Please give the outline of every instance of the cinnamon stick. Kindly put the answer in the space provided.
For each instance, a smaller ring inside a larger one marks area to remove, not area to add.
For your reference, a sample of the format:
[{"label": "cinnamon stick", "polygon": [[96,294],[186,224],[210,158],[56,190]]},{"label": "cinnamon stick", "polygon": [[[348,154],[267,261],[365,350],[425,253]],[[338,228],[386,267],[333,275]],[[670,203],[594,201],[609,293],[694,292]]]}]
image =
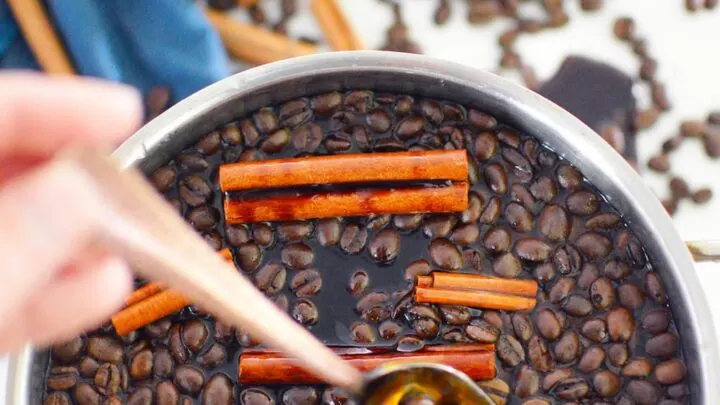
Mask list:
[{"label": "cinnamon stick", "polygon": [[75,71],[69,58],[49,18],[42,2],[38,0],[8,0],[8,4],[26,41],[43,70],[50,74],[74,75]]},{"label": "cinnamon stick", "polygon": [[439,272],[435,272],[427,276],[418,276],[417,287],[430,287],[444,289],[457,289],[478,290],[516,295],[532,298],[536,297],[538,285],[534,280],[509,279],[476,274]]},{"label": "cinnamon stick", "polygon": [[[341,357],[362,372],[367,372],[387,363],[430,363],[447,365],[455,368],[475,380],[484,380],[494,378],[496,374],[494,345],[473,345],[469,348],[464,348],[464,345],[442,345],[429,350],[426,348],[420,351],[411,353],[400,353],[396,352],[364,354],[341,354]],[[318,378],[298,366],[295,361],[278,352],[244,352],[240,358],[238,368],[239,384],[250,385],[301,384],[313,384],[322,383]]]},{"label": "cinnamon stick", "polygon": [[520,311],[533,309],[536,305],[536,300],[532,298],[500,293],[475,290],[451,289],[417,287],[415,290],[415,300],[419,303],[428,303],[444,305],[461,305],[478,308],[499,310],[516,311]]},{"label": "cinnamon stick", "polygon": [[210,22],[218,32],[226,48],[231,55],[253,65],[260,65],[293,57],[309,55],[317,53],[317,46],[293,40],[285,36],[257,26],[238,22],[221,12],[206,8],[206,14]]},{"label": "cinnamon stick", "polygon": [[316,21],[320,26],[324,34],[326,40],[334,50],[339,51],[361,50],[365,49],[364,45],[352,27],[341,7],[336,0],[312,0],[311,7]]},{"label": "cinnamon stick", "polygon": [[[150,282],[132,293],[126,301],[127,307],[113,316],[111,320],[118,334],[124,335],[151,323],[175,312],[192,303],[179,293],[172,290],[165,290],[161,284],[154,282]],[[227,247],[218,252],[222,257],[229,261],[233,260],[232,253]]]},{"label": "cinnamon stick", "polygon": [[331,192],[318,194],[295,196],[283,196],[270,199],[248,200],[225,199],[224,207],[227,224],[255,222],[298,220],[347,216],[363,216],[376,214],[462,212],[468,206],[468,184],[463,182],[441,187],[416,187],[378,190],[372,189],[344,192]]},{"label": "cinnamon stick", "polygon": [[467,181],[468,175],[467,153],[463,150],[436,150],[434,151],[420,151],[319,156],[233,163],[221,165],[219,172],[219,182],[222,191],[231,191],[328,184],[367,183],[376,182],[434,180]]}]

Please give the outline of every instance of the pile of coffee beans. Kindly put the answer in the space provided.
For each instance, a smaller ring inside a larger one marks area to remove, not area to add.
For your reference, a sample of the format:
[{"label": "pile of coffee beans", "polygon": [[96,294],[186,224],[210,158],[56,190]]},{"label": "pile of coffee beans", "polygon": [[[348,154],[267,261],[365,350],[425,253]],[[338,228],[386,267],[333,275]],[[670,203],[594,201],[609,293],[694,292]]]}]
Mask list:
[{"label": "pile of coffee beans", "polygon": [[[428,346],[479,342],[496,344],[498,378],[478,382],[499,405],[601,404],[672,405],[691,403],[681,345],[663,283],[636,236],[621,217],[571,163],[562,159],[530,134],[513,129],[486,112],[447,101],[359,90],[314,95],[259,109],[208,134],[149,176],[155,186],[214,249],[231,248],[238,271],[250,278],[275,303],[328,345],[374,347],[408,352]],[[150,404],[353,404],[340,390],[324,386],[240,386],[237,376],[238,360],[245,348],[258,346],[244,331],[231,328],[193,306],[126,336],[118,336],[109,325],[53,347],[45,379],[45,405]],[[468,180],[471,184],[468,210],[455,214],[411,214],[236,225],[225,224],[216,173],[221,163],[308,155],[438,149],[467,149],[471,168]],[[485,311],[462,306],[417,304],[411,292],[415,278],[436,270],[478,273],[511,278],[531,278],[539,281],[538,306],[531,312]]]}]

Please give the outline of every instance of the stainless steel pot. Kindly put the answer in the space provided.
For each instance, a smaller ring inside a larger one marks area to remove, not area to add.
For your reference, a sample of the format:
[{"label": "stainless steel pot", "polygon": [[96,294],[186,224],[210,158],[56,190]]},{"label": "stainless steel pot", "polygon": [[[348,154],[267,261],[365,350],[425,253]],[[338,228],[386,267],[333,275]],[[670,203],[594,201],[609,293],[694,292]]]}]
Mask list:
[{"label": "stainless steel pot", "polygon": [[[299,58],[271,64],[246,71],[212,85],[181,102],[142,128],[116,151],[116,156],[127,166],[135,165],[147,172],[154,170],[204,134],[218,126],[259,108],[308,94],[353,88],[368,88],[381,91],[408,93],[450,100],[485,110],[540,139],[579,168],[586,176],[631,223],[664,280],[681,337],[690,377],[693,404],[714,405],[720,403],[720,364],[719,349],[710,311],[693,268],[692,258],[660,203],[629,165],[597,135],[572,115],[540,96],[494,75],[455,64],[422,56],[381,52],[342,52]],[[42,403],[43,377],[49,354],[28,348],[12,359],[7,403],[15,405],[38,404]]]}]

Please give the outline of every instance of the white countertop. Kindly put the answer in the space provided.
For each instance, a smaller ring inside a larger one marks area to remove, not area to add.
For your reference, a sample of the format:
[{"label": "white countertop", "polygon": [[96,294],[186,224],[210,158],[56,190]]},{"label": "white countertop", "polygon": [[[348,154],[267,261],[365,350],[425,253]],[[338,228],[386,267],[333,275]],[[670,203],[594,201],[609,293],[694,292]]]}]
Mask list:
[{"label": "white countertop", "polygon": [[[683,0],[606,0],[604,9],[593,14],[580,12],[577,0],[567,1],[571,20],[567,27],[540,34],[521,37],[517,47],[526,62],[534,67],[542,80],[551,77],[566,55],[575,54],[598,58],[634,75],[638,68],[638,62],[626,45],[614,39],[611,25],[617,16],[626,15],[635,18],[639,33],[648,39],[650,52],[659,62],[658,78],[666,83],[674,108],[662,117],[656,126],[639,136],[639,159],[642,165],[657,150],[664,139],[675,133],[680,119],[703,119],[711,109],[720,109],[720,53],[717,49],[717,40],[720,36],[720,10],[686,14]],[[498,34],[507,26],[507,22],[498,22],[482,27],[472,27],[466,22],[467,9],[465,1],[453,1],[452,19],[443,27],[435,27],[432,17],[438,0],[405,0],[404,16],[411,28],[411,37],[419,43],[426,54],[483,69],[495,70],[500,53],[496,41]],[[688,179],[691,187],[711,186],[716,196],[710,204],[700,207],[684,201],[673,221],[685,240],[720,239],[720,170],[720,160],[712,161],[706,157],[699,143],[688,142],[672,155],[671,165],[682,169],[681,174]],[[374,0],[340,0],[357,30],[369,48],[379,48],[384,42],[385,31],[392,21],[390,8]],[[720,265],[705,264],[696,266],[714,315],[715,324],[720,326],[720,295],[713,290],[720,287]],[[290,31],[319,39],[319,33],[312,20],[312,16],[307,12],[309,0],[298,0],[303,11],[291,21]],[[662,197],[666,194],[666,179],[642,168],[642,174],[648,185]],[[0,382],[7,380],[7,361],[0,358]],[[0,405],[5,404],[4,384],[0,384]],[[647,94],[647,90],[638,87],[639,94]],[[268,3],[275,3],[279,0],[263,0]]]}]

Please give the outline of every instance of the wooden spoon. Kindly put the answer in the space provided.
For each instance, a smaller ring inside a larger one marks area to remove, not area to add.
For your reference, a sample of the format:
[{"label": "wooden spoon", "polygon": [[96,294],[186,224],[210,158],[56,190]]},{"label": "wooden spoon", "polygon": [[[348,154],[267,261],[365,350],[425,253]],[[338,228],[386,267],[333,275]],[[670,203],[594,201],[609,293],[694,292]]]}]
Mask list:
[{"label": "wooden spoon", "polygon": [[228,264],[198,235],[146,181],[136,169],[122,170],[110,159],[94,151],[72,148],[58,157],[59,163],[86,174],[88,182],[96,188],[104,203],[103,225],[98,231],[98,240],[101,245],[122,256],[143,277],[161,282],[165,285],[178,291],[198,305],[224,322],[241,328],[266,345],[281,351],[299,360],[302,366],[327,382],[355,393],[359,392],[363,384],[362,374],[331,351],[306,330],[279,309],[248,280]]}]

